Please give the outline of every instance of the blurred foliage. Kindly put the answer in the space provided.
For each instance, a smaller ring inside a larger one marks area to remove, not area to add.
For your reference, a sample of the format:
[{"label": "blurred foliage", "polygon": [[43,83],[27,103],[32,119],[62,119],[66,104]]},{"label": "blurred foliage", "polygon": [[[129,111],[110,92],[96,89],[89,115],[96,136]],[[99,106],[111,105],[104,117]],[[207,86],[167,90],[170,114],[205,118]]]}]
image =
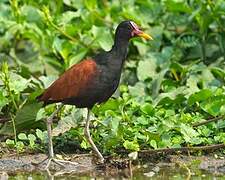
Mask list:
[{"label": "blurred foliage", "polygon": [[[136,38],[131,41],[129,48],[129,53],[122,76],[122,84],[115,95],[116,99],[112,98],[104,104],[95,106],[93,110],[93,124],[92,135],[99,148],[106,153],[112,153],[119,149],[123,148],[133,151],[137,151],[141,149],[203,145],[225,142],[224,130],[225,126],[225,85],[225,0],[162,0],[158,1],[144,0],[131,0],[127,1],[117,0],[110,1],[102,0],[60,0],[56,1],[44,0],[1,0],[0,5],[0,63],[2,71],[0,73],[0,102],[1,118],[9,117],[12,121],[0,125],[0,134],[10,136],[14,134],[16,139],[16,132],[32,131],[38,128],[44,130],[45,126],[43,120],[54,111],[56,105],[50,105],[44,108],[35,101],[35,97],[54,80],[68,68],[86,57],[90,57],[100,49],[109,50],[113,43],[113,36],[115,29],[119,22],[125,19],[131,19],[141,26],[145,31],[154,37],[154,41],[146,42],[141,39]],[[79,142],[82,148],[90,148],[83,136],[82,122],[86,115],[86,111],[69,106],[65,106],[63,110],[59,115],[60,121],[55,124],[54,135],[66,142],[67,138]],[[193,123],[218,116],[222,116],[220,121],[194,128]],[[30,147],[34,149],[35,136],[24,138],[29,140]],[[17,144],[13,141],[8,140],[8,144]]]}]

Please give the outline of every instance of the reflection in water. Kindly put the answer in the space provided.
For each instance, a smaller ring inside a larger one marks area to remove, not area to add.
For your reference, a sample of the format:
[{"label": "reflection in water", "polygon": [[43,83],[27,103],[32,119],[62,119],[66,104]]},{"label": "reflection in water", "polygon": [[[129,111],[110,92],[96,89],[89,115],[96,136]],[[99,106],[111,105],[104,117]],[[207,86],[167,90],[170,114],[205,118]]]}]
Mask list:
[{"label": "reflection in water", "polygon": [[64,179],[69,179],[74,180],[78,179],[82,180],[91,179],[122,179],[143,180],[147,179],[158,180],[166,180],[171,179],[176,180],[180,180],[187,179],[185,180],[194,179],[209,179],[220,180],[225,179],[225,175],[217,175],[196,169],[185,169],[184,167],[170,166],[167,165],[163,166],[155,166],[157,165],[152,166],[148,165],[130,167],[122,170],[118,170],[115,172],[109,170],[105,171],[97,170],[93,171],[83,174],[73,174],[73,172],[68,172],[62,171],[52,172],[48,171],[44,172],[24,173],[19,173],[15,175],[9,175],[6,173],[0,173],[0,180],[15,179],[19,179],[24,180],[22,179],[36,180],[47,179],[51,180]]}]

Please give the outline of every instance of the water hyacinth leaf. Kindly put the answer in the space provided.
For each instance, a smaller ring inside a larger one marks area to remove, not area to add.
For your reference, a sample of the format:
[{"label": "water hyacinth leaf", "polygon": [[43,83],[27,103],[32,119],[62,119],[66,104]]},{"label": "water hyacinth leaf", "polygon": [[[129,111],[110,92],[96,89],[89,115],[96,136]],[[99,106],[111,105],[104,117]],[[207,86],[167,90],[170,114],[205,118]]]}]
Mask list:
[{"label": "water hyacinth leaf", "polygon": [[192,105],[197,102],[199,103],[200,102],[206,100],[213,95],[212,91],[209,89],[204,89],[202,90],[201,90],[198,92],[191,95],[188,100],[188,104],[191,105]]},{"label": "water hyacinth leaf", "polygon": [[145,84],[141,82],[137,82],[134,86],[128,86],[129,92],[131,95],[135,97],[135,96],[139,97],[137,96],[145,96]]},{"label": "water hyacinth leaf", "polygon": [[155,62],[150,59],[145,59],[147,60],[141,61],[139,62],[137,70],[137,76],[140,81],[143,81],[147,79],[154,78],[154,77],[156,73],[156,66]]},{"label": "water hyacinth leaf", "polygon": [[225,96],[223,95],[219,95],[221,96],[215,96],[201,103],[200,102],[200,107],[206,112],[212,115],[213,116],[217,116],[221,114],[221,108],[225,106]]},{"label": "water hyacinth leaf", "polygon": [[27,88],[30,81],[27,79],[26,79],[19,75],[14,73],[10,73],[10,81],[9,85],[11,90],[13,91],[17,94],[18,94]]},{"label": "water hyacinth leaf", "polygon": [[76,127],[77,125],[77,124],[75,120],[76,119],[74,119],[69,116],[65,116],[67,117],[62,118],[58,123],[57,127],[53,129],[52,137],[53,136],[57,136],[64,133],[69,130],[73,127]]},{"label": "water hyacinth leaf", "polygon": [[192,10],[188,5],[187,3],[177,1],[173,0],[167,0],[165,3],[165,4],[167,7],[169,11],[176,12],[180,12],[191,13],[192,11]]},{"label": "water hyacinth leaf", "polygon": [[133,43],[137,48],[139,52],[140,55],[145,55],[149,47],[146,45],[147,44],[139,41],[133,41]]},{"label": "water hyacinth leaf", "polygon": [[81,15],[81,10],[80,9],[75,12],[73,11],[67,11],[63,13],[61,19],[60,17],[60,22],[64,24],[68,24],[69,22],[75,18],[82,16]]},{"label": "water hyacinth leaf", "polygon": [[49,75],[51,76],[40,76],[39,78],[43,84],[44,85],[43,88],[45,89],[49,87],[57,78],[57,76]]},{"label": "water hyacinth leaf", "polygon": [[151,140],[150,143],[151,146],[155,149],[157,149],[157,142],[155,140]]},{"label": "water hyacinth leaf", "polygon": [[3,95],[3,90],[2,92],[0,88],[0,112],[2,108],[9,103],[9,99]]},{"label": "water hyacinth leaf", "polygon": [[185,140],[185,141],[190,143],[192,142],[192,138],[196,137],[200,134],[190,126],[187,125],[182,123],[180,126],[180,132],[182,133]]},{"label": "water hyacinth leaf", "polygon": [[98,113],[96,112],[103,114],[105,114],[106,111],[111,110],[115,112],[117,109],[118,111],[118,108],[120,104],[120,102],[112,98],[109,99],[109,100],[100,106],[94,106],[93,111],[94,113]]},{"label": "water hyacinth leaf", "polygon": [[[25,104],[17,111],[15,119],[15,124],[17,132],[20,132],[24,130],[29,130],[33,128],[44,128],[45,126],[43,121],[36,121],[36,115],[39,110],[42,106],[42,104],[40,103],[35,102],[31,102]],[[0,130],[0,134],[12,135],[13,134],[13,130],[12,123],[10,122],[6,122]]]},{"label": "water hyacinth leaf", "polygon": [[185,87],[182,87],[182,86],[178,88],[166,93],[161,93],[155,100],[154,98],[153,104],[154,106],[158,104],[169,103],[169,104],[172,103],[176,102],[176,99],[179,104],[180,99],[182,102],[185,98],[184,95],[185,91]]},{"label": "water hyacinth leaf", "polygon": [[15,145],[15,141],[10,139],[8,139],[7,138],[6,143],[9,147],[14,147]]},{"label": "water hyacinth leaf", "polygon": [[146,104],[142,105],[140,109],[141,109],[141,111],[150,116],[152,116],[154,114],[154,110],[153,106],[149,103],[144,103]]},{"label": "water hyacinth leaf", "polygon": [[83,120],[83,111],[80,109],[76,109],[69,115],[61,118],[57,125],[53,130],[52,134],[53,136],[57,136],[66,132],[72,128],[73,128],[77,127],[79,123],[78,123],[82,118]]},{"label": "water hyacinth leaf", "polygon": [[29,141],[33,141],[33,143],[36,139],[36,136],[32,134],[29,134],[28,137]]},{"label": "water hyacinth leaf", "polygon": [[25,133],[20,133],[18,136],[19,139],[22,140],[27,140],[28,139]]},{"label": "water hyacinth leaf", "polygon": [[213,75],[222,79],[225,79],[225,70],[223,70],[220,68],[216,67],[212,67],[211,70],[211,71],[213,74]]},{"label": "water hyacinth leaf", "polygon": [[113,118],[111,122],[111,132],[112,130],[113,134],[116,134],[117,133],[120,121],[120,119],[118,118]]},{"label": "water hyacinth leaf", "polygon": [[35,147],[36,136],[32,134],[30,134],[28,135],[29,143],[30,147],[33,148]]},{"label": "water hyacinth leaf", "polygon": [[125,140],[123,144],[123,145],[127,150],[138,151],[140,150],[139,143],[138,145],[137,141],[133,140],[135,141],[131,141]]},{"label": "water hyacinth leaf", "polygon": [[87,49],[80,49],[79,52],[78,52],[74,55],[72,55],[69,59],[69,64],[68,68],[77,63],[84,58],[88,51]]},{"label": "water hyacinth leaf", "polygon": [[137,117],[136,121],[133,123],[140,125],[147,125],[149,123],[147,118],[143,117]]},{"label": "water hyacinth leaf", "polygon": [[110,32],[108,28],[103,27],[93,26],[91,30],[91,31],[94,36],[94,37],[99,44],[101,48],[105,50],[105,51],[109,51],[112,47],[113,43],[113,39]]},{"label": "water hyacinth leaf", "polygon": [[40,129],[36,129],[36,136],[42,141],[46,140],[45,139],[45,136],[44,131],[43,133]]},{"label": "water hyacinth leaf", "polygon": [[84,3],[86,7],[90,10],[92,10],[96,8],[97,7],[97,3],[96,0],[84,0]]}]

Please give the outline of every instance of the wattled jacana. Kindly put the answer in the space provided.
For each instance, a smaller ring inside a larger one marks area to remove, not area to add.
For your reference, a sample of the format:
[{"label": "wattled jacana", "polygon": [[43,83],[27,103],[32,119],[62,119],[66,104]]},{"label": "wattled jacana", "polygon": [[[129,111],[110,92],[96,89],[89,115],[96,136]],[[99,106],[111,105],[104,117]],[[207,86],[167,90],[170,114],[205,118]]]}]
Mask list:
[{"label": "wattled jacana", "polygon": [[[63,104],[74,105],[78,108],[87,108],[88,110],[85,128],[84,133],[87,140],[90,144],[92,148],[97,155],[100,161],[103,162],[104,158],[95,145],[91,138],[89,130],[90,112],[93,106],[97,103],[101,103],[107,101],[112,95],[116,90],[119,84],[122,68],[127,55],[127,51],[129,40],[134,37],[138,36],[142,37],[146,39],[152,39],[152,37],[140,30],[140,28],[132,21],[122,21],[118,26],[116,30],[114,44],[111,50],[109,51],[98,54],[95,57],[86,59],[79,63],[74,65],[63,74],[48,88],[38,98],[39,101],[43,101],[45,105],[53,103],[61,102]],[[47,121],[49,152],[48,162],[46,169],[49,166],[51,161],[61,164],[56,160],[54,158],[52,140],[51,126],[54,115],[58,112],[60,108],[51,115],[51,116]]]}]

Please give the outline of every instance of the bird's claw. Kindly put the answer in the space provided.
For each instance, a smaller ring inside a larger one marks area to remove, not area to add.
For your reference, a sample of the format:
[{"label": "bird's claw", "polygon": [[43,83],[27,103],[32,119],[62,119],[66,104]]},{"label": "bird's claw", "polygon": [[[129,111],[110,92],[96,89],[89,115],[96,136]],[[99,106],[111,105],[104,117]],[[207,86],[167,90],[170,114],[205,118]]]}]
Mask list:
[{"label": "bird's claw", "polygon": [[51,162],[53,162],[58,165],[64,168],[66,168],[66,165],[64,164],[70,164],[74,166],[78,165],[78,163],[69,161],[61,160],[53,158],[48,157],[46,158],[45,159],[38,163],[31,163],[36,166],[37,166],[41,164],[42,164],[47,161],[47,163],[44,169],[47,170],[49,169]]}]

